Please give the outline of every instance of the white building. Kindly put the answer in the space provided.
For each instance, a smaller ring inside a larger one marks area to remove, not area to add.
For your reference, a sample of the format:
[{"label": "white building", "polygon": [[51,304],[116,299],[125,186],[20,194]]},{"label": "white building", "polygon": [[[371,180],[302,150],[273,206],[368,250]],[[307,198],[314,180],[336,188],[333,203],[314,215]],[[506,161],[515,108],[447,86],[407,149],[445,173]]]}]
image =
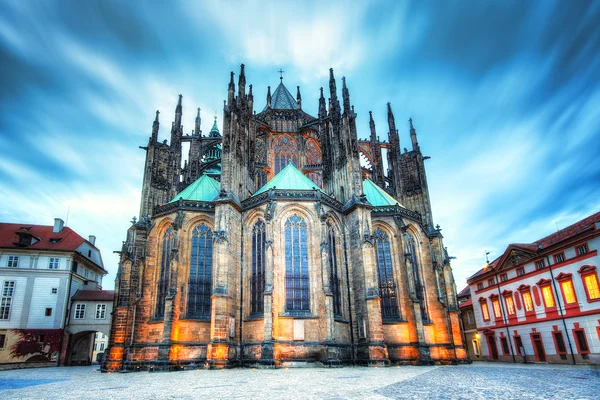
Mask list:
[{"label": "white building", "polygon": [[598,277],[600,238],[600,213],[597,213],[553,234],[530,244],[511,244],[500,257],[468,279],[478,332],[475,336],[481,349],[483,359],[516,362],[581,363],[598,363],[600,354],[600,290]]},{"label": "white building", "polygon": [[102,278],[107,273],[103,267],[100,251],[95,246],[95,237],[91,236],[86,240],[64,224],[62,220],[56,218],[54,225],[47,226],[26,224],[0,223],[0,364],[38,361],[43,362],[63,363],[66,348],[61,352],[61,345],[65,344],[64,329],[68,320],[70,299],[80,289],[101,290]]}]

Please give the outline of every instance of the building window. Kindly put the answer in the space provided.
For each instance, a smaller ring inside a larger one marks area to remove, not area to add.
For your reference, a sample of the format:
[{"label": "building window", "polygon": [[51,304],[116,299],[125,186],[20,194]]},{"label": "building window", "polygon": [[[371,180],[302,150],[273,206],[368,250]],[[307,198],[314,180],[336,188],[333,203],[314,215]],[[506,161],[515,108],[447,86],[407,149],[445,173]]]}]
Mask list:
[{"label": "building window", "polygon": [[193,228],[191,245],[190,268],[188,284],[187,317],[195,319],[205,319],[210,318],[211,312],[212,281],[213,235],[212,231],[206,224],[202,224]]},{"label": "building window", "polygon": [[524,347],[520,335],[514,335],[514,340],[517,354],[521,356],[524,356]]},{"label": "building window", "polygon": [[531,294],[528,290],[527,292],[522,293],[524,307],[526,312],[533,312],[534,310]]},{"label": "building window", "polygon": [[588,302],[600,301],[600,290],[597,271],[595,266],[585,265],[578,270],[581,276],[586,294]]},{"label": "building window", "polygon": [[171,226],[169,227],[163,236],[161,249],[160,268],[157,285],[157,294],[155,311],[154,316],[155,319],[164,319],[165,300],[168,293],[169,279],[170,274],[171,252],[174,247],[175,235]]},{"label": "building window", "polygon": [[261,220],[256,222],[253,228],[252,239],[252,265],[251,288],[251,314],[260,314],[264,312],[265,269],[266,237],[266,232],[265,223]]},{"label": "building window", "polygon": [[504,355],[509,355],[510,353],[507,337],[500,337],[502,349]]},{"label": "building window", "polygon": [[51,291],[52,294],[57,294],[58,288],[52,288]]},{"label": "building window", "polygon": [[74,319],[84,319],[85,317],[86,305],[84,304],[76,304],[75,308],[75,312]]},{"label": "building window", "polygon": [[305,221],[294,213],[285,223],[285,257],[286,273],[285,277],[286,299],[285,312],[305,314],[310,312],[310,291],[308,261],[307,236],[307,225]]},{"label": "building window", "polygon": [[6,334],[0,334],[0,351],[4,349],[6,344]]},{"label": "building window", "polygon": [[469,326],[474,324],[474,318],[472,310],[467,312],[467,318]]},{"label": "building window", "polygon": [[52,308],[46,308],[45,311],[45,316],[52,316]]},{"label": "building window", "polygon": [[589,250],[587,243],[577,247],[576,250],[578,256],[581,256],[586,254],[590,251]]},{"label": "building window", "polygon": [[[566,305],[571,304],[578,302],[577,301],[577,300],[574,290],[573,284],[571,279],[560,280],[560,286],[563,296]],[[557,279],[558,281],[558,276]]]},{"label": "building window", "polygon": [[493,286],[495,283],[494,278],[492,278],[488,280],[488,284],[489,286]]},{"label": "building window", "polygon": [[17,256],[9,256],[8,258],[7,267],[13,268],[17,268],[18,267],[19,257]]},{"label": "building window", "polygon": [[313,138],[307,138],[305,145],[305,149],[306,165],[310,167],[315,166],[320,166],[322,163],[322,153],[319,145],[317,141]]},{"label": "building window", "polygon": [[472,344],[474,352],[474,353],[476,356],[480,356],[481,352],[480,348],[479,343],[476,339],[472,340]]},{"label": "building window", "polygon": [[535,262],[536,269],[543,269],[545,267],[544,260],[540,260]]},{"label": "building window", "polygon": [[97,304],[96,306],[96,310],[95,319],[105,319],[106,315],[106,305],[104,304]]},{"label": "building window", "polygon": [[586,355],[590,353],[590,352],[585,332],[583,328],[579,328],[579,323],[575,323],[576,328],[572,330],[578,352],[579,354]]},{"label": "building window", "polygon": [[555,306],[555,303],[551,288],[548,284],[547,286],[541,287],[542,296],[544,301],[545,306],[546,308],[550,308]]},{"label": "building window", "polygon": [[287,164],[291,162],[294,166],[297,166],[297,145],[296,140],[289,136],[285,134],[276,137],[273,141],[273,147],[275,163],[275,175],[288,165]]},{"label": "building window", "polygon": [[560,253],[553,256],[554,258],[555,263],[557,264],[565,261],[565,257],[564,253]]},{"label": "building window", "polygon": [[502,318],[501,308],[500,303],[497,297],[493,299],[492,298],[492,302],[495,318],[498,319]]},{"label": "building window", "polygon": [[58,269],[60,261],[61,260],[57,257],[50,257],[49,260],[48,268],[51,269]]},{"label": "building window", "polygon": [[104,348],[105,344],[104,343],[100,343],[100,347],[99,351],[104,351]]},{"label": "building window", "polygon": [[514,302],[512,295],[512,294],[505,296],[505,301],[508,315],[514,315],[516,314]]},{"label": "building window", "polygon": [[481,298],[479,299],[482,315],[482,317],[484,321],[488,321],[490,320],[490,316],[488,307],[487,300],[483,298]]},{"label": "building window", "polygon": [[93,348],[95,352],[97,349],[97,347],[98,343],[94,343],[94,348]]},{"label": "building window", "polygon": [[478,290],[482,290],[484,288],[484,284],[482,282],[477,284],[477,288]]},{"label": "building window", "polygon": [[15,281],[4,281],[2,289],[2,297],[0,301],[0,320],[8,320],[10,317],[10,312],[15,289]]},{"label": "building window", "polygon": [[524,267],[520,267],[516,269],[517,276],[523,276],[525,273]]},{"label": "building window", "polygon": [[256,172],[256,188],[258,189],[263,187],[267,182],[267,174],[265,171],[261,170],[260,170]]},{"label": "building window", "polygon": [[319,187],[323,187],[322,177],[321,172],[317,171],[311,171],[306,174],[307,177]]},{"label": "building window", "polygon": [[560,331],[554,331],[552,332],[553,340],[555,345],[556,353],[560,355],[561,359],[566,359],[566,355],[567,353],[565,344],[562,332]]},{"label": "building window", "polygon": [[500,276],[502,282],[506,282],[508,279],[507,274],[505,273]]},{"label": "building window", "polygon": [[327,225],[327,229],[329,253],[328,261],[329,267],[329,281],[330,290],[333,295],[333,307],[334,315],[341,316],[341,279],[339,278],[337,252],[336,237],[334,228],[328,220]]},{"label": "building window", "polygon": [[396,286],[393,274],[393,268],[390,245],[387,234],[378,228],[374,233],[376,262],[379,292],[381,299],[381,310],[383,319],[398,319],[400,316],[397,300]]}]

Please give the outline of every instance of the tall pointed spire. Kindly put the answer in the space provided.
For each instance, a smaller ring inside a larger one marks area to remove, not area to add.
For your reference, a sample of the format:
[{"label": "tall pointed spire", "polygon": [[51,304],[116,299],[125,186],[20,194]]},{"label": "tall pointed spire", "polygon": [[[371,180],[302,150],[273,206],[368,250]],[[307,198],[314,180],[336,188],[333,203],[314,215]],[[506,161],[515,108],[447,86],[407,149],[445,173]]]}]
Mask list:
[{"label": "tall pointed spire", "polygon": [[272,98],[270,86],[268,86],[267,99],[267,107],[269,110],[272,106]]},{"label": "tall pointed spire", "polygon": [[337,91],[336,84],[334,76],[333,68],[330,68],[330,76],[329,83],[330,93],[330,97],[332,104],[334,104],[338,101],[337,96]]},{"label": "tall pointed spire", "polygon": [[199,136],[201,132],[201,125],[200,108],[197,108],[197,115],[195,121],[195,129],[194,134],[197,136]]},{"label": "tall pointed spire", "polygon": [[245,66],[244,64],[241,64],[240,69],[240,73],[238,81],[238,97],[242,100],[245,96],[245,87],[246,83],[245,74],[244,70]]},{"label": "tall pointed spire", "polygon": [[235,93],[234,73],[232,70],[230,73],[230,81],[228,87],[228,99],[227,103],[230,105],[233,104]]},{"label": "tall pointed spire", "polygon": [[159,110],[157,110],[155,119],[153,123],[152,130],[152,142],[156,142],[158,140],[159,124]]},{"label": "tall pointed spire", "polygon": [[413,150],[418,150],[419,148],[419,144],[418,144],[416,131],[413,126],[412,119],[413,118],[409,118],[410,132],[411,139],[412,145]]},{"label": "tall pointed spire", "polygon": [[319,107],[319,109],[318,114],[319,118],[325,118],[327,115],[327,111],[326,104],[323,92],[323,88],[321,86],[320,90]]},{"label": "tall pointed spire", "polygon": [[387,105],[388,113],[388,123],[390,131],[390,135],[396,133],[395,120],[391,107],[391,105],[388,101]]},{"label": "tall pointed spire", "polygon": [[253,97],[252,88],[252,84],[249,85],[249,90],[247,98],[248,100],[248,109],[251,114],[253,110]]},{"label": "tall pointed spire", "polygon": [[300,109],[303,107],[301,105],[302,101],[300,90],[300,88],[298,85],[297,88],[297,97],[296,95],[297,103],[297,108]]},{"label": "tall pointed spire", "polygon": [[343,112],[346,113],[350,112],[350,104],[349,91],[346,85],[346,78],[342,77],[343,86],[342,90],[343,104]]},{"label": "tall pointed spire", "polygon": [[180,93],[179,97],[175,112],[175,126],[177,127],[181,126],[182,116],[182,97],[183,97]]}]

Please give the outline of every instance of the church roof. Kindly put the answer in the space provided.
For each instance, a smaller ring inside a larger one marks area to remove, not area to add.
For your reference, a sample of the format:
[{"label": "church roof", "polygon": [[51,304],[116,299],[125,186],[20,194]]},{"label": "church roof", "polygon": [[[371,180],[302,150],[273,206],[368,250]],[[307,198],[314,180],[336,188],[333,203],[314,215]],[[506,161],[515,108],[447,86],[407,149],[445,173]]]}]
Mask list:
[{"label": "church roof", "polygon": [[290,162],[287,166],[280,171],[280,172],[252,195],[257,195],[271,189],[288,190],[313,190],[317,189],[322,191],[316,183],[315,183],[307,177]]},{"label": "church roof", "polygon": [[[297,110],[297,102],[296,100],[281,81],[277,88],[275,90],[272,95],[271,106],[272,109],[281,110]],[[266,105],[263,111],[267,109]]]},{"label": "church roof", "polygon": [[221,137],[219,129],[217,125],[216,116],[212,127],[209,133],[209,137]]},{"label": "church roof", "polygon": [[387,193],[381,188],[369,179],[365,179],[363,182],[363,191],[371,205],[376,207],[379,206],[392,206],[397,204],[403,207],[400,203]]},{"label": "church roof", "polygon": [[203,174],[203,175],[174,197],[169,203],[173,203],[180,199],[186,200],[201,201],[209,202],[214,200],[218,195],[220,191],[220,183],[207,175]]}]

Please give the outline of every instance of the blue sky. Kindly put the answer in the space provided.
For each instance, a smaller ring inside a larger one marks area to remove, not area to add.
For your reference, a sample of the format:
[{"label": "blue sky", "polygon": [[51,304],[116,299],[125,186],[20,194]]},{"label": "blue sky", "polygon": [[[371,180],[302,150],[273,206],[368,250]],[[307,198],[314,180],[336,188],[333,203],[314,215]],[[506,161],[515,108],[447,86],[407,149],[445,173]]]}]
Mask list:
[{"label": "blue sky", "polygon": [[139,146],[147,143],[155,110],[161,110],[161,139],[167,139],[178,94],[183,94],[185,132],[192,130],[196,107],[202,108],[202,129],[208,133],[216,110],[220,123],[230,70],[238,73],[240,63],[245,63],[247,80],[254,86],[255,107],[259,112],[264,107],[267,85],[278,85],[278,68],[285,69],[284,82],[295,95],[295,86],[301,86],[304,110],[316,116],[319,87],[327,87],[328,70],[332,66],[338,79],[345,75],[356,111],[359,137],[368,137],[368,111],[373,111],[379,137],[387,138],[386,103],[391,101],[403,147],[409,147],[408,120],[412,116],[423,152],[428,155],[427,170],[435,222],[441,225],[450,254],[458,258],[452,263],[458,288],[484,263],[486,248],[495,259],[510,242],[531,242],[600,210],[600,2],[586,1],[562,2],[383,1],[355,2],[216,2],[34,1],[4,0],[0,5],[0,165],[1,221],[51,224],[54,217],[68,217],[68,225],[84,236],[95,234],[109,273],[104,286],[111,289],[117,267],[116,255],[132,217],[138,213],[144,158]]}]

